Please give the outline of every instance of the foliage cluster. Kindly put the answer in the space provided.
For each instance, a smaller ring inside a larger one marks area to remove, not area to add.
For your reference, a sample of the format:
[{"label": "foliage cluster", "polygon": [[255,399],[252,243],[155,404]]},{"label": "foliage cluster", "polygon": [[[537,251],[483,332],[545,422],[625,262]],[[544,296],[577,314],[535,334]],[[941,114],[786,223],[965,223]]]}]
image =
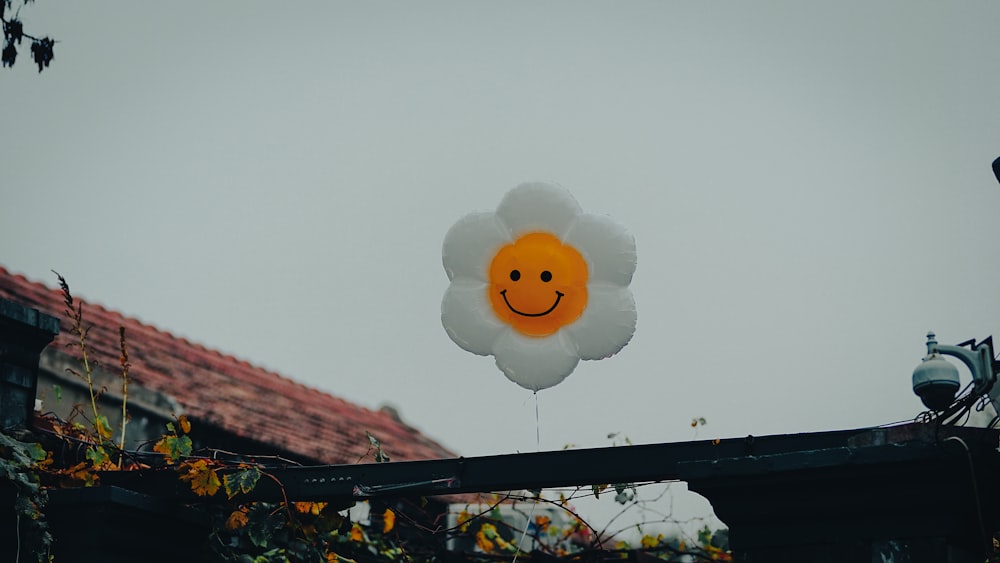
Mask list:
[{"label": "foliage cluster", "polygon": [[25,32],[23,22],[20,18],[20,8],[34,1],[32,0],[22,0],[21,4],[12,15],[7,12],[13,9],[13,0],[0,0],[0,20],[2,24],[4,36],[4,45],[0,57],[3,67],[13,67],[16,61],[18,50],[24,39],[29,39],[31,43],[30,50],[34,61],[38,67],[39,72],[48,67],[54,57],[53,50],[56,41],[49,37],[36,37]]},{"label": "foliage cluster", "polygon": [[[618,558],[633,560],[641,553],[642,559],[702,563],[713,561],[733,561],[728,546],[727,532],[723,530],[713,532],[705,525],[692,539],[649,531],[643,532],[636,545],[620,538],[621,531],[610,533],[606,530],[598,530],[577,514],[570,501],[593,493],[579,488],[569,493],[559,492],[557,499],[548,499],[543,496],[521,497],[509,494],[498,499],[484,511],[472,513],[467,509],[458,514],[456,530],[475,539],[475,552],[482,554],[484,560],[493,560],[504,556],[521,555],[528,551],[542,560],[591,561],[604,561]],[[499,508],[510,505],[512,501],[528,524],[522,528],[514,528]],[[536,506],[549,506],[558,508],[564,517],[556,519],[548,513],[536,514]],[[641,501],[634,499],[622,504],[634,509]],[[600,486],[609,490],[613,486]]]},{"label": "foliage cluster", "polygon": [[[125,451],[128,418],[129,350],[124,327],[119,330],[122,424],[115,430],[101,411],[100,398],[105,389],[95,387],[94,367],[82,305],[74,300],[66,280],[56,272],[63,295],[66,313],[81,361],[80,370],[68,370],[86,384],[89,405],[75,405],[69,422],[48,416],[42,421],[50,437],[69,446],[74,454],[54,456],[51,449],[0,432],[0,493],[10,490],[18,519],[18,560],[23,537],[24,551],[36,554],[39,563],[50,563],[53,540],[44,517],[48,489],[56,487],[93,487],[109,472],[156,468],[174,472],[214,523],[207,541],[221,560],[242,563],[393,561],[439,561],[456,559],[449,541],[464,538],[472,551],[464,560],[494,561],[520,557],[564,558],[568,560],[589,561],[629,555],[636,551],[668,561],[731,561],[727,548],[706,527],[693,542],[646,533],[635,547],[595,529],[575,513],[570,503],[577,494],[599,496],[614,490],[616,502],[627,507],[640,503],[636,483],[599,485],[547,500],[539,490],[528,496],[491,494],[486,510],[472,510],[468,504],[450,527],[440,524],[440,517],[428,521],[427,499],[397,499],[374,508],[369,526],[353,520],[342,505],[288,498],[282,485],[266,465],[249,458],[196,450],[190,420],[184,415],[176,416],[152,447],[152,454]],[[273,481],[282,495],[281,502],[258,502],[249,496],[263,479]],[[367,432],[368,450],[366,456],[378,464],[391,461],[378,438]],[[534,511],[538,505],[555,506],[570,517],[559,523]],[[502,514],[501,506],[520,510],[526,527],[516,530]]]},{"label": "foliage cluster", "polygon": [[36,554],[39,562],[49,561],[53,539],[46,523],[43,512],[47,499],[47,494],[41,483],[38,471],[47,463],[51,462],[51,458],[40,444],[23,442],[0,431],[0,485],[6,483],[8,487],[0,486],[0,497],[5,503],[12,494],[15,514],[18,530],[17,557],[19,561],[22,544],[21,532],[24,532],[24,548]]}]

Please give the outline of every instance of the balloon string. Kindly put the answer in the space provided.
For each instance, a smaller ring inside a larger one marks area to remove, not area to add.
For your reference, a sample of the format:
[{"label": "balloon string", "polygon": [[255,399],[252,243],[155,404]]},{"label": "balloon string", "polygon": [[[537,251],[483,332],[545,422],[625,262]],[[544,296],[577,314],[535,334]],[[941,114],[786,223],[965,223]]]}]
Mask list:
[{"label": "balloon string", "polygon": [[540,451],[540,431],[539,412],[539,408],[537,391],[534,391],[535,405],[536,431],[536,451]]},{"label": "balloon string", "polygon": [[[526,524],[516,548],[515,554],[512,560],[512,563],[516,563],[518,557],[521,552],[521,546],[524,545],[524,541],[533,518],[535,510],[538,504],[537,499],[532,505]],[[536,452],[540,451],[540,429],[538,396],[537,391],[534,391],[535,407],[536,429]]]}]

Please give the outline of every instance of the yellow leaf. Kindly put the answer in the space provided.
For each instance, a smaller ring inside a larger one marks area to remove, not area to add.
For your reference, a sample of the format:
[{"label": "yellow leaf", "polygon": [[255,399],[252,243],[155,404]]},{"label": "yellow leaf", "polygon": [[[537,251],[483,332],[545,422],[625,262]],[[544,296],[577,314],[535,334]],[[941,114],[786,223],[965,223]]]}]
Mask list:
[{"label": "yellow leaf", "polygon": [[476,535],[476,542],[478,547],[484,552],[489,553],[494,550],[494,544],[485,535],[481,529]]},{"label": "yellow leaf", "polygon": [[651,536],[653,535],[645,534],[641,539],[641,544],[644,549],[649,549],[653,548],[657,546],[661,543],[663,539],[663,535],[661,534],[656,537]]},{"label": "yellow leaf", "polygon": [[352,526],[349,537],[350,541],[359,542],[364,542],[364,535],[362,530],[359,524],[356,523]]},{"label": "yellow leaf", "polygon": [[109,441],[113,433],[109,422],[105,416],[101,415],[95,418],[94,425],[101,439]]},{"label": "yellow leaf", "polygon": [[186,434],[191,432],[191,424],[186,415],[181,415],[178,420],[181,432]]},{"label": "yellow leaf", "polygon": [[297,512],[305,514],[311,514],[317,517],[323,509],[328,505],[324,502],[294,502],[293,504]]},{"label": "yellow leaf", "polygon": [[186,472],[179,476],[181,480],[189,482],[193,492],[200,496],[211,496],[215,494],[221,486],[221,482],[215,469],[209,466],[206,460],[199,460],[192,462],[185,462],[186,468]]},{"label": "yellow leaf", "polygon": [[383,514],[383,533],[387,533],[391,531],[394,527],[395,521],[395,514],[390,508],[386,508]]},{"label": "yellow leaf", "polygon": [[64,486],[71,487],[76,487],[81,486],[88,487],[97,485],[99,481],[99,476],[90,466],[87,462],[82,462],[74,466],[63,470],[58,470],[56,473],[65,477]]},{"label": "yellow leaf", "polygon": [[[153,447],[153,451],[164,455],[169,457],[170,453],[170,449],[168,445],[165,436],[155,443]],[[167,463],[170,463],[169,459]]]},{"label": "yellow leaf", "polygon": [[457,520],[457,524],[460,532],[467,532],[472,516],[467,510],[463,509],[458,516]]},{"label": "yellow leaf", "polygon": [[243,510],[236,510],[230,515],[225,524],[225,529],[234,530],[242,528],[248,523],[248,518],[247,513]]}]

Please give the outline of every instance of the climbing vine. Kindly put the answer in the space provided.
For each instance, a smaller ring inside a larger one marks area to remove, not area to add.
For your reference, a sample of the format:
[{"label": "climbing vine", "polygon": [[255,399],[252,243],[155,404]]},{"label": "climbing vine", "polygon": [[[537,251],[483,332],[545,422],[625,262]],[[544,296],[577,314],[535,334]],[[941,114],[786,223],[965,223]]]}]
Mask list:
[{"label": "climbing vine", "polygon": [[[642,484],[625,483],[585,486],[550,498],[541,491],[481,495],[448,520],[446,515],[428,516],[428,499],[401,498],[369,505],[369,517],[355,520],[344,505],[287,498],[284,487],[265,463],[224,452],[197,449],[191,437],[192,421],[182,413],[166,424],[163,434],[151,444],[152,454],[125,451],[128,423],[129,345],[124,327],[119,332],[122,422],[115,431],[101,410],[102,388],[96,387],[92,352],[82,304],[73,299],[67,280],[56,272],[81,366],[69,371],[87,386],[87,406],[75,406],[69,422],[48,414],[35,422],[45,437],[44,446],[26,431],[22,437],[0,432],[0,482],[7,482],[13,495],[18,528],[18,560],[24,552],[36,555],[38,563],[51,563],[54,541],[44,515],[49,489],[98,486],[110,473],[154,469],[176,475],[177,482],[190,490],[191,500],[212,522],[206,542],[220,560],[241,563],[339,562],[378,561],[436,562],[445,560],[504,561],[515,557],[591,561],[630,556],[637,552],[662,560],[700,562],[732,560],[724,536],[705,528],[690,540],[644,532],[636,546],[618,538],[619,533],[595,529],[575,512],[571,502],[584,496],[608,495],[625,509],[641,505],[639,490]],[[378,437],[366,432],[368,451],[358,462],[388,463],[391,459]],[[282,497],[278,502],[253,501],[255,489],[264,481],[272,482]],[[632,443],[611,433],[612,445]],[[512,525],[509,514],[518,514],[523,525]],[[692,425],[705,425],[704,418]]]}]

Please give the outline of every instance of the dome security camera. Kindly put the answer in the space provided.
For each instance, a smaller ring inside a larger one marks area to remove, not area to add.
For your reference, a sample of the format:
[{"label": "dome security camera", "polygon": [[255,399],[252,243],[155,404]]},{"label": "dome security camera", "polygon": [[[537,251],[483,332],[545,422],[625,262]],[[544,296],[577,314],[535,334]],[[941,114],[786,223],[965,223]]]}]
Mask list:
[{"label": "dome security camera", "polygon": [[[997,378],[991,349],[992,337],[976,345],[974,339],[959,346],[939,345],[933,332],[927,334],[927,354],[912,374],[912,384],[914,393],[918,395],[925,406],[934,411],[943,411],[953,403],[960,386],[959,375],[956,367],[944,359],[945,355],[955,357],[968,367],[973,377],[973,387],[972,394],[979,396],[989,392]],[[960,346],[970,345],[971,350]]]},{"label": "dome security camera", "polygon": [[960,386],[958,370],[938,353],[928,355],[914,371],[912,377],[913,392],[918,395],[925,406],[934,411],[941,411],[951,405]]}]

